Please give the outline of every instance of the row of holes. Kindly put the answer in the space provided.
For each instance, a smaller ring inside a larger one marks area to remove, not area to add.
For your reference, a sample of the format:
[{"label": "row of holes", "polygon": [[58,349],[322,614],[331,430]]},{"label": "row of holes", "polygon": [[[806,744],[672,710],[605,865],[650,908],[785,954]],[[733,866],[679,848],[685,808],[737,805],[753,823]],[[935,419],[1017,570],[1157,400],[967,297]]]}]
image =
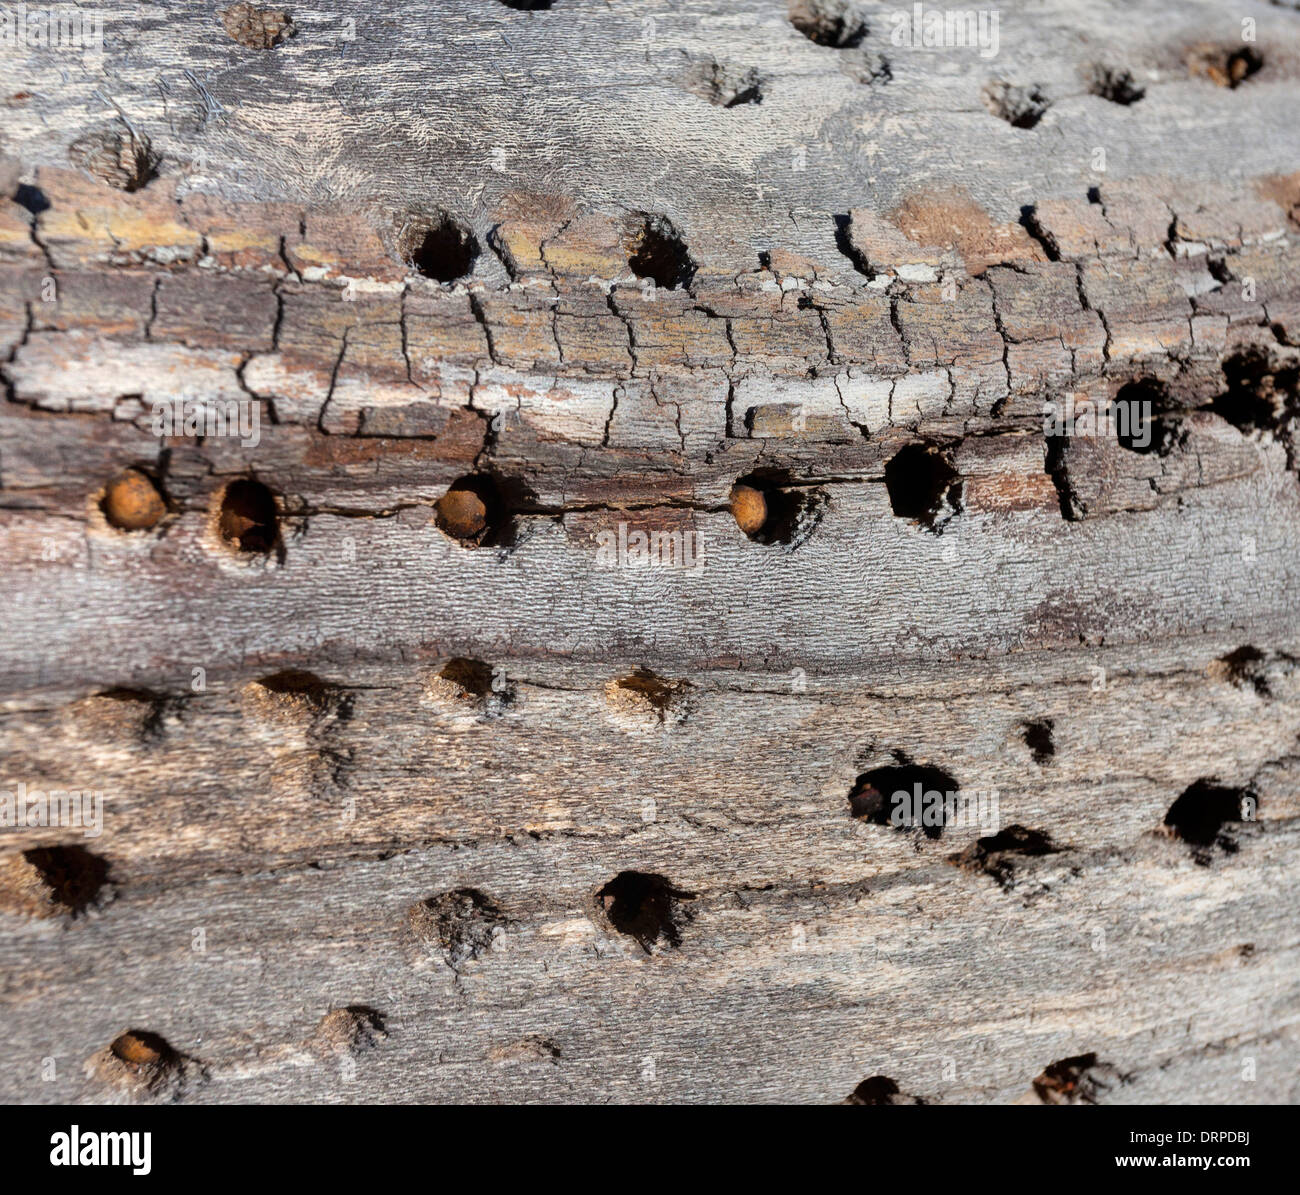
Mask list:
[{"label": "row of holes", "polygon": [[[485,473],[466,475],[452,484],[435,505],[435,523],[440,530],[467,547],[509,547],[515,539],[513,487]],[[943,508],[959,509],[961,483],[948,455],[932,445],[907,445],[885,467],[885,483],[895,515],[932,526]],[[752,540],[763,544],[790,543],[814,496],[782,470],[766,469],[739,479],[730,491],[729,508],[739,527]],[[279,502],[270,487],[254,479],[237,479],[226,486],[219,503],[216,530],[222,542],[241,553],[264,556],[281,547]],[[132,466],[107,484],[98,503],[107,524],[123,532],[142,532],[157,529],[169,512],[169,504],[158,481],[143,469]]]}]

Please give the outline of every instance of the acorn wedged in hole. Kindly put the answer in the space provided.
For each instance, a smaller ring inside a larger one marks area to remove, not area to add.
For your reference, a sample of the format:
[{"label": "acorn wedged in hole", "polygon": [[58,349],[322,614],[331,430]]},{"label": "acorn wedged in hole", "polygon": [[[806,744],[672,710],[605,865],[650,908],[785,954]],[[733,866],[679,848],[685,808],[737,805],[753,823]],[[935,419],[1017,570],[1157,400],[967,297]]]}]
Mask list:
[{"label": "acorn wedged in hole", "polygon": [[100,507],[108,523],[119,530],[128,531],[149,530],[156,526],[166,514],[166,504],[156,484],[148,475],[137,469],[128,469],[108,484],[101,499]]},{"label": "acorn wedged in hole", "polygon": [[494,483],[489,477],[474,474],[454,482],[436,503],[436,524],[441,531],[467,546],[478,546],[493,541],[499,528],[503,507]]},{"label": "acorn wedged in hole", "polygon": [[748,536],[752,537],[762,530],[768,519],[768,507],[766,497],[760,489],[744,483],[738,483],[731,489],[730,500],[730,509],[740,529]]}]

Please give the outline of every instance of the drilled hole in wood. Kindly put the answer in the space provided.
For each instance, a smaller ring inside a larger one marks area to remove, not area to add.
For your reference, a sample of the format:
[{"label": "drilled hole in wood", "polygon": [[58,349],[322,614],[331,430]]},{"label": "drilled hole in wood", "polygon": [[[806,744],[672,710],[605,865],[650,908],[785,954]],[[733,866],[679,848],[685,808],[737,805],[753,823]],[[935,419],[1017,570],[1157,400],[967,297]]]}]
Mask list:
[{"label": "drilled hole in wood", "polygon": [[875,1075],[863,1080],[843,1103],[850,1105],[923,1105],[925,1101],[917,1097],[902,1093],[897,1082],[887,1076]]},{"label": "drilled hole in wood", "polygon": [[298,709],[315,715],[332,713],[345,720],[351,715],[352,696],[340,688],[307,671],[291,669],[279,672],[260,679],[251,686],[258,696],[283,709]]},{"label": "drilled hole in wood", "polygon": [[1261,70],[1265,63],[1262,56],[1253,46],[1237,44],[1221,45],[1203,44],[1192,48],[1187,54],[1187,66],[1191,76],[1206,78],[1221,87],[1234,89]]},{"label": "drilled hole in wood", "polygon": [[149,530],[157,526],[167,512],[166,501],[157,483],[142,470],[131,468],[121,473],[106,486],[100,501],[100,508],[107,522],[116,529],[130,532]]},{"label": "drilled hole in wood", "polygon": [[1137,83],[1131,71],[1125,68],[1102,64],[1094,67],[1091,72],[1089,87],[1090,94],[1119,105],[1130,106],[1145,97],[1145,88]]},{"label": "drilled hole in wood", "polygon": [[492,899],[478,889],[462,888],[439,894],[413,905],[408,911],[408,922],[416,937],[440,951],[448,965],[456,969],[487,951],[509,923],[508,917]]},{"label": "drilled hole in wood", "polygon": [[1215,660],[1210,667],[1210,675],[1240,688],[1251,687],[1260,697],[1268,697],[1272,695],[1265,665],[1267,657],[1264,652],[1250,645],[1243,645]]},{"label": "drilled hole in wood", "polygon": [[201,1064],[178,1051],[159,1034],[146,1030],[133,1028],[122,1032],[88,1061],[87,1071],[101,1081],[111,1084],[132,1097],[149,1097],[166,1100],[179,1098],[189,1078],[206,1079],[206,1070]]},{"label": "drilled hole in wood", "polygon": [[102,902],[107,887],[109,867],[105,860],[80,846],[35,847],[7,860],[0,869],[0,906],[24,915],[39,917],[78,916]]},{"label": "drilled hole in wood", "polygon": [[757,69],[740,67],[711,61],[696,64],[688,73],[686,83],[688,90],[718,107],[729,109],[747,105],[761,104],[763,97],[761,80]]},{"label": "drilled hole in wood", "polygon": [[478,243],[472,232],[446,213],[440,213],[433,217],[410,217],[399,238],[399,245],[403,258],[411,268],[423,276],[444,283],[454,282],[470,274],[480,251]]},{"label": "drilled hole in wood", "polygon": [[271,490],[262,483],[249,479],[240,479],[230,483],[223,492],[218,523],[219,533],[222,540],[240,552],[254,554],[267,554],[279,544],[279,514],[276,500]]},{"label": "drilled hole in wood", "polygon": [[948,799],[959,791],[960,786],[954,776],[939,768],[906,762],[873,769],[860,775],[848,797],[851,816],[856,819],[905,831],[919,829],[929,839],[939,839],[947,823],[953,802]]},{"label": "drilled hole in wood", "polygon": [[1300,366],[1290,363],[1276,364],[1265,350],[1254,348],[1229,355],[1221,364],[1226,389],[1212,400],[1209,408],[1243,432],[1261,429],[1277,429],[1288,407],[1296,407],[1300,392]]},{"label": "drilled hole in wood", "polygon": [[663,215],[643,214],[634,219],[630,241],[629,267],[637,277],[653,281],[656,286],[667,289],[688,288],[695,271],[695,266],[683,238],[669,219]]},{"label": "drilled hole in wood", "polygon": [[949,856],[949,862],[965,869],[991,876],[1005,890],[1012,890],[1016,881],[1017,861],[1022,858],[1043,856],[1056,853],[1060,850],[1046,832],[1012,824],[993,835],[980,838],[967,849]]},{"label": "drilled hole in wood", "polygon": [[388,1036],[384,1015],[368,1005],[354,1004],[341,1008],[332,1009],[324,1015],[313,1033],[310,1044],[317,1051],[324,1054],[355,1056],[375,1048]]},{"label": "drilled hole in wood", "polygon": [[1165,383],[1156,378],[1145,376],[1128,382],[1121,387],[1111,401],[1111,416],[1119,444],[1127,450],[1140,454],[1158,453],[1162,455],[1169,451],[1173,441],[1172,429],[1157,416],[1170,408],[1170,400]]},{"label": "drilled hole in wood", "polygon": [[1055,1061],[1049,1065],[1032,1083],[1033,1090],[1043,1103],[1058,1105],[1082,1104],[1087,1105],[1096,1104],[1099,1096],[1116,1083],[1122,1083],[1127,1080],[1108,1064],[1100,1063],[1096,1054],[1092,1052]]},{"label": "drilled hole in wood", "polygon": [[135,192],[147,186],[157,175],[160,158],[153,150],[148,137],[130,130],[111,129],[89,134],[72,143],[68,151],[71,160],[108,186],[127,192]]},{"label": "drilled hole in wood", "polygon": [[146,1069],[162,1067],[174,1064],[178,1057],[176,1051],[158,1034],[134,1028],[123,1033],[113,1040],[109,1048],[112,1055],[129,1069],[136,1072]]},{"label": "drilled hole in wood", "polygon": [[788,16],[791,24],[808,39],[819,45],[832,48],[851,48],[860,45],[868,33],[867,24],[854,5],[842,0],[788,0]]},{"label": "drilled hole in wood", "polygon": [[737,480],[729,494],[729,507],[741,530],[755,542],[768,545],[779,544],[794,548],[802,545],[816,528],[825,511],[826,495],[819,489],[794,485],[789,474],[785,470],[766,469],[754,472]]},{"label": "drilled hole in wood", "polygon": [[901,449],[885,466],[885,481],[892,509],[897,517],[915,520],[930,530],[937,531],[954,515],[961,511],[962,482],[950,458],[943,450],[932,444],[910,444]]},{"label": "drilled hole in wood", "polygon": [[1055,746],[1053,738],[1054,722],[1050,717],[1025,721],[1022,725],[1023,742],[1030,750],[1036,763],[1040,766],[1047,765],[1055,755]]},{"label": "drilled hole in wood", "polygon": [[468,547],[505,545],[513,541],[513,522],[507,513],[506,504],[500,488],[495,479],[485,473],[464,476],[453,483],[437,502],[435,521],[441,531]]},{"label": "drilled hole in wood", "polygon": [[663,875],[625,870],[617,875],[597,892],[597,901],[609,923],[617,932],[634,938],[649,955],[655,943],[662,941],[671,949],[681,945],[681,929],[691,917],[682,902],[694,898],[694,894],[678,890]]},{"label": "drilled hole in wood", "polygon": [[1215,847],[1226,853],[1234,853],[1240,848],[1231,826],[1253,819],[1256,799],[1248,788],[1224,786],[1212,780],[1202,779],[1192,784],[1180,795],[1167,812],[1163,823],[1167,831],[1191,846],[1194,860],[1204,866],[1210,864]]},{"label": "drilled hole in wood", "polygon": [[1051,106],[1051,102],[1044,90],[1038,85],[1016,85],[1000,80],[994,80],[985,85],[983,92],[984,103],[991,113],[1018,129],[1030,129],[1036,126]]}]

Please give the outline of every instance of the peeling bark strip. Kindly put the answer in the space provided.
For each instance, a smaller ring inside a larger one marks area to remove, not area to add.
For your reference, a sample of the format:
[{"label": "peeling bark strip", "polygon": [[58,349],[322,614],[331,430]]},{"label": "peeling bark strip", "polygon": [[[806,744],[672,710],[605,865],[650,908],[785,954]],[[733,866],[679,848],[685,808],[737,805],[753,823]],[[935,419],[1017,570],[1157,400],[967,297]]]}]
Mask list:
[{"label": "peeling bark strip", "polygon": [[[1300,836],[1300,163],[1284,143],[1300,40],[1290,13],[1252,50],[1214,14],[1150,41],[1151,4],[1114,14],[1116,54],[1074,61],[1096,31],[1061,7],[1003,20],[953,46],[841,0],[755,0],[753,21],[699,0],[647,17],[579,0],[447,0],[339,29],[318,11],[174,6],[173,49],[146,18],[115,10],[102,91],[36,78],[0,97],[13,117],[0,172],[0,526],[6,616],[0,642],[0,965],[1,1097],[27,1101],[797,1101],[854,1104],[1300,1101],[1296,914]],[[56,814],[55,793],[95,794],[93,828]],[[1109,169],[1074,160],[1094,140],[1113,148]],[[891,819],[901,792],[936,816]]]}]

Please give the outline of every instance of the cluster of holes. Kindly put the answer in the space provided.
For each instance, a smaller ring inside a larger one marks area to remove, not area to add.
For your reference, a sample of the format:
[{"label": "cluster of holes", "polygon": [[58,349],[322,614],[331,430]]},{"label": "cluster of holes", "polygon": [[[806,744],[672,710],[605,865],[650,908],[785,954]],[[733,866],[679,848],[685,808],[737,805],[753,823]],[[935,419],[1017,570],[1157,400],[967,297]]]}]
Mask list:
[{"label": "cluster of holes", "polygon": [[682,927],[691,917],[683,902],[694,899],[694,894],[678,889],[660,874],[628,870],[618,874],[597,892],[597,901],[608,923],[618,932],[635,939],[648,955],[659,941],[671,948],[680,947]]},{"label": "cluster of holes", "polygon": [[930,530],[939,531],[949,518],[961,511],[962,482],[949,454],[933,444],[919,443],[906,445],[885,466],[885,483],[893,512],[898,517],[917,521]]},{"label": "cluster of holes", "polygon": [[398,238],[402,259],[420,275],[442,283],[453,283],[469,275],[480,252],[479,244],[473,233],[445,212],[440,212],[432,217],[410,216]]},{"label": "cluster of holes", "polygon": [[684,240],[671,221],[666,216],[644,213],[634,218],[630,240],[629,267],[637,277],[651,281],[658,287],[666,289],[688,288],[695,272],[695,265]]}]

